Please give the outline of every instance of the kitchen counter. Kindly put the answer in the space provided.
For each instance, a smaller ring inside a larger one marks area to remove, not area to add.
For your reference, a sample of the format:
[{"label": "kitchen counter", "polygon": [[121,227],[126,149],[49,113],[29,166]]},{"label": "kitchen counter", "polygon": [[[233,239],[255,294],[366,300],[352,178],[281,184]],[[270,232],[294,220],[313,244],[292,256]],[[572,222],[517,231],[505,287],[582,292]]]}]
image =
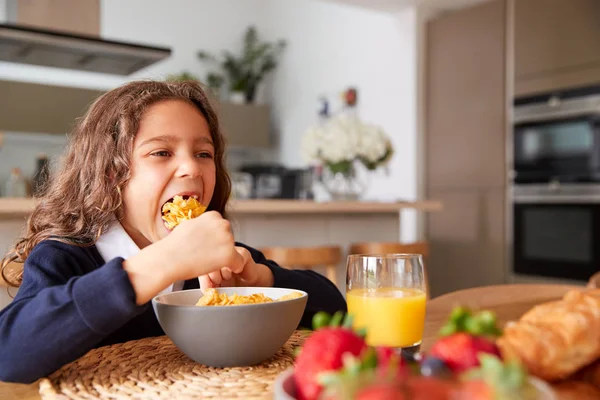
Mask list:
[{"label": "kitchen counter", "polygon": [[[427,200],[412,202],[364,202],[356,201],[334,202],[320,202],[301,200],[233,200],[230,204],[230,211],[233,215],[250,214],[319,214],[323,213],[332,214],[374,214],[397,213],[405,209],[412,209],[422,211],[436,211],[441,210],[442,206],[440,202]],[[18,218],[28,215],[33,209],[36,200],[29,198],[25,199],[19,198],[0,198],[0,219],[7,219]]]}]

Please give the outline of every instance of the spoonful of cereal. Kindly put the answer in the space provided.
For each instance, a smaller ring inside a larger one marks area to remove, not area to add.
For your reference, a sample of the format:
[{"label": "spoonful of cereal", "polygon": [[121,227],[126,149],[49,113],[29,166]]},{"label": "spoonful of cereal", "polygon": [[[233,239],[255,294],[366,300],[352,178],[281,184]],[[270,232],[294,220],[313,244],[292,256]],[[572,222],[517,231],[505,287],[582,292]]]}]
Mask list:
[{"label": "spoonful of cereal", "polygon": [[173,199],[165,203],[162,208],[162,218],[168,229],[172,229],[184,220],[192,219],[198,217],[205,211],[207,207],[201,204],[195,197],[189,196],[182,196],[176,195]]}]

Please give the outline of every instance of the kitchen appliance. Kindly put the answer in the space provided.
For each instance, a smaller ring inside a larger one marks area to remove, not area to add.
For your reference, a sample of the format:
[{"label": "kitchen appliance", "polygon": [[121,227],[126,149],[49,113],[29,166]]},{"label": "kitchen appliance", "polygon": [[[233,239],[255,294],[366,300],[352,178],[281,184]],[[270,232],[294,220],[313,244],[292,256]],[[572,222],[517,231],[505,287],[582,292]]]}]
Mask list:
[{"label": "kitchen appliance", "polygon": [[513,126],[513,153],[514,163],[512,172],[514,183],[583,182],[600,182],[600,89],[593,88],[568,91],[562,93],[521,100],[515,103]]},{"label": "kitchen appliance", "polygon": [[97,37],[71,34],[53,30],[40,29],[9,24],[0,24],[0,61],[53,67],[92,72],[96,72],[121,75],[128,75],[164,59],[170,56],[171,52],[169,48],[150,46],[118,41],[105,40]]},{"label": "kitchen appliance", "polygon": [[242,200],[251,198],[253,190],[253,178],[251,174],[242,172],[232,172],[230,175],[232,188],[231,193],[233,198]]},{"label": "kitchen appliance", "polygon": [[247,165],[240,168],[240,171],[251,175],[253,183],[252,192],[252,198],[281,198],[282,178],[285,171],[285,167],[274,164],[258,164],[256,165]]},{"label": "kitchen appliance", "polygon": [[314,180],[314,173],[312,168],[307,168],[305,169],[290,169],[285,172],[283,176],[281,197],[287,199],[310,200],[314,200],[314,195],[312,187]]},{"label": "kitchen appliance", "polygon": [[513,236],[512,267],[513,273],[534,276],[586,281],[596,272],[600,271],[600,184],[570,184],[564,185],[555,183],[550,185],[515,185],[512,190],[512,205],[513,211],[512,232]]},{"label": "kitchen appliance", "polygon": [[312,169],[290,169],[278,164],[257,164],[255,165],[247,165],[240,168],[241,172],[251,175],[253,183],[252,190],[252,198],[265,199],[263,198],[280,199],[313,199],[312,191],[313,175]]},{"label": "kitchen appliance", "polygon": [[121,75],[128,75],[171,56],[171,49],[163,47],[121,41],[107,40],[100,36],[100,2],[96,0],[81,1],[77,0],[0,0],[0,15],[6,16],[0,25],[0,61],[22,64],[26,64]]}]

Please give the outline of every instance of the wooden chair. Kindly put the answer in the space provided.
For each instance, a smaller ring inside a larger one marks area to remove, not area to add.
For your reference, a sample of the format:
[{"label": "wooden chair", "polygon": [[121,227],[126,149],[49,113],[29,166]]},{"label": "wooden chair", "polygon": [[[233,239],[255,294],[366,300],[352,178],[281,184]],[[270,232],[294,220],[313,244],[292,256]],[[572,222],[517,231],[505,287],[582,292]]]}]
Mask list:
[{"label": "wooden chair", "polygon": [[266,258],[275,261],[281,266],[288,269],[313,269],[316,267],[324,267],[326,272],[326,277],[335,284],[337,285],[336,272],[337,274],[337,268],[342,256],[342,252],[340,246],[322,246],[318,247],[275,247],[261,248],[260,251],[264,254]]},{"label": "wooden chair", "polygon": [[[8,273],[9,275],[12,270],[13,269],[17,269],[18,267],[22,267],[22,265],[15,262],[11,262],[7,265],[6,270]],[[9,287],[9,285],[3,278],[1,274],[0,275],[0,287]]]},{"label": "wooden chair", "polygon": [[410,243],[388,242],[363,242],[361,243],[352,243],[349,249],[349,254],[392,254],[396,253],[415,254],[421,254],[423,258],[424,276],[426,288],[426,295],[429,300],[430,294],[428,275],[426,265],[426,260],[429,254],[429,246],[427,242],[414,242]]}]

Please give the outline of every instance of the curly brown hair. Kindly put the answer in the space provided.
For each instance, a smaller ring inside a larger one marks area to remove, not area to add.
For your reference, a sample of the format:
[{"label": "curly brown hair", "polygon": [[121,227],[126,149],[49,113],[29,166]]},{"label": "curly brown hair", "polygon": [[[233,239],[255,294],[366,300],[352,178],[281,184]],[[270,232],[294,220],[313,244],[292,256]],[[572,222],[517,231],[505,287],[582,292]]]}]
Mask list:
[{"label": "curly brown hair", "polygon": [[[226,206],[231,192],[231,182],[225,167],[225,141],[214,106],[202,86],[194,81],[178,82],[136,81],[121,86],[102,95],[91,105],[87,112],[77,123],[69,139],[69,143],[60,166],[50,180],[28,220],[26,232],[7,253],[1,262],[1,275],[9,285],[16,287],[22,284],[23,264],[34,247],[43,240],[51,239],[80,246],[92,246],[102,233],[113,223],[115,215],[119,220],[122,216],[122,192],[130,177],[130,160],[134,139],[144,112],[148,107],[160,101],[176,99],[186,101],[197,107],[208,122],[215,150],[216,182],[213,196],[207,209],[219,211],[226,218]],[[14,261],[20,264],[19,268],[7,270],[8,264]]]}]

